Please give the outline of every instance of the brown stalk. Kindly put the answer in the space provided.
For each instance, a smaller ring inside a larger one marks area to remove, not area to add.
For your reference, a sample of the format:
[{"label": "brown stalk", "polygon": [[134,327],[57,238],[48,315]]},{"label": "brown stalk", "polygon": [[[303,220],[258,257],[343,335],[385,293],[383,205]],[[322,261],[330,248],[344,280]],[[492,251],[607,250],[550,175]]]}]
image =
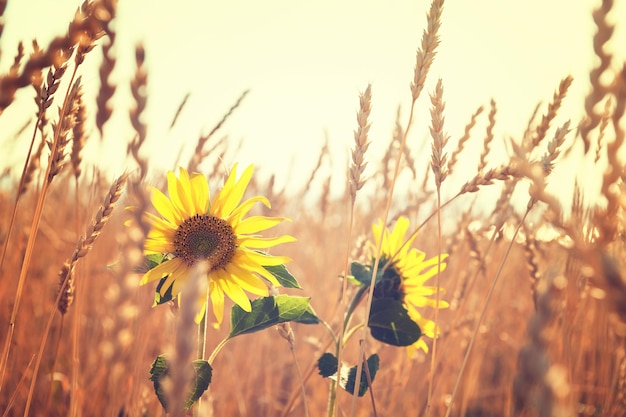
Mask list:
[{"label": "brown stalk", "polygon": [[441,218],[441,185],[448,174],[447,161],[447,155],[443,152],[449,138],[443,130],[445,117],[443,113],[445,108],[445,104],[443,100],[443,87],[441,79],[439,79],[434,93],[430,96],[432,105],[431,112],[431,125],[430,132],[433,140],[432,144],[431,167],[434,175],[437,197],[437,205],[436,209],[437,217],[437,252],[439,257],[437,265],[437,272],[435,281],[436,294],[434,324],[434,333],[430,366],[430,375],[428,389],[426,408],[428,417],[430,415],[433,390],[433,385],[437,351],[437,343],[439,330],[438,323],[440,301],[441,291],[440,287],[441,265],[442,241]]},{"label": "brown stalk", "polygon": [[625,131],[621,126],[620,122],[624,115],[626,107],[626,63],[621,70],[616,76],[613,84],[612,91],[616,101],[611,120],[616,139],[606,145],[606,150],[608,166],[603,175],[602,182],[601,192],[607,201],[607,205],[603,213],[598,213],[597,223],[599,224],[601,233],[599,240],[599,245],[605,245],[614,240],[617,232],[617,219],[616,215],[619,205],[620,197],[618,183],[624,170],[624,162],[620,160],[619,154],[625,139]]},{"label": "brown stalk", "polygon": [[355,146],[352,151],[352,163],[350,168],[349,183],[349,192],[354,205],[357,191],[363,187],[365,180],[361,177],[367,165],[363,157],[369,146],[368,135],[370,124],[368,120],[371,110],[371,84],[369,84],[364,92],[360,96],[360,107],[357,116],[357,121],[358,127],[354,134]]},{"label": "brown stalk", "polygon": [[560,82],[558,90],[554,93],[552,102],[548,106],[547,113],[542,116],[541,123],[538,125],[534,134],[529,140],[524,142],[523,147],[524,151],[529,151],[537,147],[545,137],[552,121],[555,117],[559,109],[573,80],[572,76],[568,76]]},{"label": "brown stalk", "polygon": [[[344,261],[344,271],[349,271],[349,257],[354,225],[355,206],[357,191],[361,189],[365,182],[361,177],[366,165],[364,161],[364,156],[369,146],[368,134],[370,126],[369,119],[371,108],[371,102],[372,96],[370,83],[364,92],[359,95],[359,110],[357,113],[357,130],[354,131],[354,137],[355,145],[352,151],[352,163],[350,167],[348,182],[350,199],[350,206],[347,239],[347,247]],[[328,406],[328,416],[336,415],[338,410],[337,393],[338,381],[331,382],[330,395]],[[341,326],[335,348],[338,362],[341,365],[343,356],[343,340],[346,330],[346,325],[345,320],[341,320]],[[342,281],[341,294],[342,318],[347,314],[348,304],[346,300],[347,286],[347,278]],[[358,371],[356,375],[360,378]],[[358,390],[358,383],[357,387],[354,389]]]},{"label": "brown stalk", "polygon": [[49,163],[49,171],[47,175],[47,183],[50,184],[55,176],[59,174],[65,165],[66,154],[65,149],[69,141],[69,135],[75,125],[76,118],[75,117],[78,111],[78,97],[82,94],[81,89],[81,77],[78,77],[71,89],[67,98],[68,107],[63,110],[59,109],[59,121],[57,126],[55,126],[56,134],[56,138],[54,142],[50,141],[47,144],[51,151]]},{"label": "brown stalk", "polygon": [[[433,0],[427,18],[428,29],[423,32],[422,39],[422,45],[417,53],[414,79],[411,85],[412,102],[406,129],[404,129],[404,133],[396,160],[392,180],[389,189],[382,218],[383,224],[387,223],[393,196],[394,189],[400,168],[400,161],[406,145],[406,141],[412,125],[416,101],[420,94],[425,82],[428,71],[434,59],[436,47],[439,43],[438,31],[441,24],[440,20],[444,2],[443,0]],[[363,320],[363,342],[360,346],[359,358],[355,377],[355,381],[360,381],[362,370],[362,363],[360,359],[364,354],[367,337],[366,330],[368,326],[373,296],[374,285],[370,285]],[[382,239],[380,239],[375,250],[377,255],[372,268],[372,282],[374,282],[379,267]],[[354,416],[356,412],[356,405],[358,384],[355,384],[351,407],[351,415]]]},{"label": "brown stalk", "polygon": [[596,109],[596,105],[602,101],[608,92],[606,87],[600,81],[602,77],[609,68],[612,60],[612,55],[606,47],[606,43],[611,39],[614,30],[614,26],[609,24],[607,18],[613,6],[613,0],[603,0],[598,8],[594,10],[592,16],[597,27],[597,31],[593,40],[593,46],[595,54],[599,59],[599,64],[589,73],[589,80],[592,87],[585,100],[586,121],[580,127],[581,136],[583,140],[585,153],[589,151],[591,143],[589,136],[590,132],[601,122],[601,116]]},{"label": "brown stalk", "polygon": [[[30,85],[33,74],[58,62],[60,51],[68,51],[78,44],[82,56],[90,50],[86,39],[101,32],[103,25],[108,23],[113,17],[112,12],[102,13],[106,8],[102,6],[102,2],[93,2],[93,5],[76,12],[75,19],[71,21],[66,35],[54,38],[44,51],[32,55],[24,64],[21,72],[15,73],[9,73],[0,77],[0,115],[13,101],[17,90]],[[91,14],[84,15],[85,10]]]},{"label": "brown stalk", "polygon": [[[24,412],[24,416],[28,416],[40,365],[45,347],[55,314],[57,308],[63,315],[65,310],[66,313],[72,301],[67,297],[73,293],[66,290],[73,282],[72,272],[77,262],[88,254],[92,248],[93,244],[99,235],[112,214],[113,210],[123,191],[128,175],[129,174],[123,174],[115,180],[93,220],[82,237],[80,237],[72,254],[61,269],[60,274],[60,283],[55,302],[55,308],[50,313],[47,324],[44,330],[31,381],[30,387]],[[77,397],[77,392],[72,394]],[[62,303],[61,299],[65,299]]]},{"label": "brown stalk", "polygon": [[81,152],[84,147],[86,138],[85,133],[85,126],[84,126],[87,115],[85,105],[82,96],[82,89],[79,88],[76,97],[76,110],[74,120],[74,125],[72,129],[72,141],[71,162],[74,175],[77,182],[81,174],[81,166],[80,166],[82,159]]},{"label": "brown stalk", "polygon": [[492,99],[490,103],[490,110],[488,118],[489,123],[486,129],[486,133],[485,137],[483,141],[483,150],[480,156],[479,163],[477,168],[478,172],[482,172],[485,168],[487,164],[487,156],[490,150],[490,146],[492,142],[494,137],[493,132],[495,125],[495,117],[497,110],[495,101]]},{"label": "brown stalk", "polygon": [[518,357],[517,372],[513,386],[513,416],[521,415],[522,411],[530,407],[541,417],[564,417],[570,415],[572,410],[567,410],[559,404],[560,397],[569,392],[568,383],[565,377],[565,371],[561,366],[550,363],[547,351],[550,343],[555,335],[555,327],[563,308],[563,294],[567,284],[567,278],[560,275],[549,279],[538,288],[537,309],[534,315],[530,320],[528,326],[528,332],[529,340],[519,353]]},{"label": "brown stalk", "polygon": [[605,144],[605,132],[610,120],[611,111],[610,110],[612,101],[609,97],[605,102],[604,110],[601,116],[601,121],[600,121],[595,155],[594,164],[596,164],[599,162],[601,154]]},{"label": "brown stalk", "polygon": [[211,130],[208,134],[201,136],[198,140],[194,153],[191,158],[188,164],[187,169],[188,172],[197,171],[200,163],[204,157],[203,154],[203,149],[207,141],[218,131],[231,115],[239,106],[243,100],[249,92],[249,90],[245,90],[222,118]]},{"label": "brown stalk", "polygon": [[99,74],[100,86],[98,94],[96,98],[96,126],[102,139],[104,126],[111,116],[113,109],[111,103],[112,98],[116,90],[116,86],[111,81],[113,71],[116,63],[116,59],[112,52],[115,43],[116,33],[109,28],[106,29],[109,41],[105,43],[102,48],[102,62],[99,68]]},{"label": "brown stalk", "polygon": [[432,145],[431,168],[435,177],[436,188],[439,189],[448,174],[447,163],[447,155],[443,150],[449,139],[445,134],[443,130],[443,126],[445,118],[443,114],[445,104],[443,101],[443,87],[440,78],[436,87],[435,94],[430,96],[432,105],[431,112],[431,124],[430,132],[433,139]]}]

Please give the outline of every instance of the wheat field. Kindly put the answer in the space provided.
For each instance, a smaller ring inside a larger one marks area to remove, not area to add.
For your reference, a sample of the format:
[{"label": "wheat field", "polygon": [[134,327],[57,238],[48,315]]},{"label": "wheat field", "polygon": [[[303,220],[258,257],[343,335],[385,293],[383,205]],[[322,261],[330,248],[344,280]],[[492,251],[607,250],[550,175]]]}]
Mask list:
[{"label": "wheat field", "polygon": [[[211,386],[187,415],[216,416],[626,416],[626,280],[620,271],[626,264],[626,173],[624,166],[626,63],[615,71],[609,66],[612,56],[604,46],[611,38],[611,1],[603,1],[594,12],[596,65],[588,75],[589,92],[583,104],[586,118],[574,121],[560,110],[573,79],[566,74],[536,109],[528,109],[526,130],[509,139],[494,135],[498,107],[494,101],[468,116],[464,133],[456,138],[445,133],[445,80],[429,80],[429,69],[440,46],[437,32],[445,17],[443,0],[433,0],[424,24],[409,92],[413,102],[428,101],[427,146],[419,147],[405,140],[415,125],[412,105],[408,120],[398,119],[384,155],[368,154],[372,89],[367,85],[353,103],[358,108],[351,162],[345,168],[345,192],[339,197],[330,192],[331,179],[321,168],[330,158],[328,147],[320,148],[315,167],[298,189],[278,189],[273,176],[264,181],[253,177],[246,193],[267,196],[272,207],[255,207],[253,214],[290,217],[269,235],[289,234],[298,241],[280,246],[280,253],[294,260],[287,265],[303,289],[279,288],[282,294],[311,297],[311,307],[334,331],[339,331],[346,306],[343,292],[355,293],[344,281],[349,261],[367,259],[367,244],[378,218],[390,225],[405,215],[418,233],[414,245],[429,256],[448,253],[447,268],[428,284],[440,286],[449,308],[424,308],[422,315],[437,322],[441,332],[436,340],[425,339],[430,351],[410,358],[404,350],[367,338],[363,346],[367,355],[378,353],[381,365],[367,395],[357,398],[339,389],[335,405],[329,407],[329,381],[318,374],[317,361],[332,343],[325,326],[290,323],[294,339],[285,338],[284,326],[234,338],[214,360]],[[29,88],[35,99],[29,111],[37,116],[17,132],[2,132],[2,141],[12,141],[26,131],[32,139],[22,164],[1,164],[3,185],[0,189],[1,298],[0,313],[0,410],[3,416],[167,416],[156,394],[148,371],[157,354],[196,347],[198,329],[181,320],[185,310],[173,301],[153,308],[153,285],[138,285],[146,266],[143,249],[148,227],[141,213],[153,212],[148,185],[165,190],[167,176],[147,179],[148,168],[154,168],[144,151],[147,127],[144,120],[149,79],[141,44],[136,47],[136,67],[129,87],[135,104],[128,115],[132,130],[127,148],[127,169],[116,176],[84,162],[81,153],[86,142],[96,140],[111,117],[111,98],[119,86],[113,84],[116,1],[96,0],[83,2],[65,32],[46,45],[32,44],[1,51],[13,64],[0,77],[0,118],[8,114],[17,92]],[[223,133],[223,124],[246,97],[245,91],[237,102],[224,104],[224,118],[206,135],[199,137],[191,160],[179,162],[191,172],[202,172],[216,187],[224,183],[223,156],[236,150]],[[574,177],[554,185],[549,174],[560,165],[575,166],[590,183],[584,186]],[[100,55],[97,85],[83,83],[84,61]],[[229,333],[227,317],[221,327],[206,332],[206,349],[208,353]],[[360,352],[359,334],[345,346],[341,359],[355,365]],[[505,141],[510,153],[495,165],[489,156],[494,143]],[[470,149],[480,149],[480,155],[471,173],[458,163]],[[429,164],[416,164],[415,148],[429,151]],[[359,321],[368,305],[361,303],[354,317]]]}]

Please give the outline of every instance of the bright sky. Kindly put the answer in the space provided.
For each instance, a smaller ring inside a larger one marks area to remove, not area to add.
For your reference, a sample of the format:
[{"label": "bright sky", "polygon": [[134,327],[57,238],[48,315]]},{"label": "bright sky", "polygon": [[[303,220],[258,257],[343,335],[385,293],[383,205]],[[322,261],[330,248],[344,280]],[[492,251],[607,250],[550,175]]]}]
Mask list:
[{"label": "bright sky", "polygon": [[[353,142],[359,93],[372,83],[373,99],[370,160],[380,159],[391,134],[398,105],[402,106],[403,121],[407,119],[410,101],[409,85],[430,2],[419,0],[300,1],[294,0],[233,0],[225,2],[198,0],[157,1],[153,0],[119,0],[117,23],[117,39],[119,95],[116,100],[116,114],[105,130],[104,142],[93,139],[88,145],[93,162],[118,174],[124,167],[125,144],[132,134],[127,125],[127,84],[134,62],[134,43],[145,43],[150,87],[147,119],[152,168],[172,169],[181,146],[185,163],[199,134],[212,128],[245,89],[252,90],[220,132],[244,144],[236,159],[242,164],[255,163],[266,176],[276,172],[278,184],[299,184],[310,175],[327,133],[339,183],[343,183],[348,154]],[[600,2],[588,0],[515,1],[505,0],[447,0],[444,7],[438,53],[419,104],[418,119],[409,144],[422,162],[427,160],[430,147],[421,143],[429,138],[428,93],[432,92],[438,78],[443,78],[446,107],[446,127],[453,147],[475,109],[495,98],[498,108],[496,132],[499,142],[507,135],[520,136],[534,107],[540,100],[547,104],[562,78],[569,74],[575,78],[558,124],[571,117],[575,126],[582,113],[583,97],[588,90],[587,73],[594,63],[591,34],[595,31],[590,11]],[[2,43],[2,71],[12,61],[18,38],[28,43],[35,36],[42,45],[65,30],[80,0],[9,0]],[[23,123],[24,111],[20,114],[13,112],[0,117],[0,142],[13,122]],[[166,131],[183,96],[190,92],[190,98],[174,132]],[[625,59],[626,29],[624,24],[615,31],[621,45],[620,60]],[[97,72],[86,68],[83,77],[86,88],[97,81]],[[22,163],[27,144],[15,147],[12,156]],[[619,2],[612,16],[626,16],[626,2]],[[474,173],[478,148],[466,162],[468,171]],[[485,111],[481,128],[474,133],[480,141],[484,134]],[[97,66],[99,51],[86,58]],[[31,106],[30,96],[20,96],[25,106]]]}]

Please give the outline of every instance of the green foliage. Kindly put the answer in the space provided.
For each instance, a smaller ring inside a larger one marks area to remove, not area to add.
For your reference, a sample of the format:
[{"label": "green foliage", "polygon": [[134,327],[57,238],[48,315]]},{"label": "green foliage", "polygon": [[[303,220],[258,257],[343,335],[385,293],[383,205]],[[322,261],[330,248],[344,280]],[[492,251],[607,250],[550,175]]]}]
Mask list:
[{"label": "green foliage", "polygon": [[[173,300],[172,291],[172,287],[168,288],[166,292],[162,296],[160,293],[161,289],[169,276],[167,275],[160,279],[158,284],[156,288],[153,305],[154,306],[166,303]],[[165,255],[161,254],[150,254],[146,255],[145,259],[147,270],[150,270],[154,268],[164,262],[168,259]]]},{"label": "green foliage", "polygon": [[372,300],[370,315],[368,325],[371,331],[372,337],[384,343],[395,346],[409,346],[416,342],[421,336],[421,329],[409,316],[407,311],[401,301],[388,297]]},{"label": "green foliage", "polygon": [[[320,374],[324,377],[328,377],[334,380],[337,380],[338,361],[335,355],[328,353],[324,353],[318,361],[318,369]],[[357,369],[356,365],[349,368],[342,365],[339,381],[339,386],[351,394],[354,392]],[[367,359],[367,365],[372,383],[379,368],[379,358],[376,353]],[[367,374],[364,367],[361,374],[358,396],[362,396],[366,393],[369,386],[367,378]]]},{"label": "green foliage", "polygon": [[293,288],[302,289],[302,288],[296,279],[287,269],[284,265],[279,265],[277,266],[264,266],[263,268],[265,269],[273,275],[283,287],[288,288]]},{"label": "green foliage", "polygon": [[329,377],[336,374],[337,370],[338,362],[336,357],[332,354],[327,352],[322,355],[318,361],[318,369],[321,376],[325,378]]},{"label": "green foliage", "polygon": [[[185,403],[184,410],[188,410],[202,395],[206,390],[210,384],[212,376],[212,369],[208,362],[203,360],[196,360],[192,362],[195,373],[195,378],[191,386],[191,390]],[[163,380],[169,376],[169,370],[167,361],[163,355],[159,355],[152,364],[150,370],[151,375],[150,380],[153,382],[155,393],[164,409],[169,412],[168,407],[167,395],[163,387]]]},{"label": "green foliage", "polygon": [[231,329],[229,334],[229,338],[244,334],[253,333],[278,324],[292,321],[305,324],[318,324],[319,320],[309,304],[310,298],[306,297],[297,297],[285,295],[280,295],[272,297],[264,297],[251,301],[252,308],[250,312],[247,312],[237,305],[234,305],[231,312]]},{"label": "green foliage", "polygon": [[150,270],[164,262],[167,258],[165,255],[161,254],[150,254],[145,256],[145,259],[147,270]]}]

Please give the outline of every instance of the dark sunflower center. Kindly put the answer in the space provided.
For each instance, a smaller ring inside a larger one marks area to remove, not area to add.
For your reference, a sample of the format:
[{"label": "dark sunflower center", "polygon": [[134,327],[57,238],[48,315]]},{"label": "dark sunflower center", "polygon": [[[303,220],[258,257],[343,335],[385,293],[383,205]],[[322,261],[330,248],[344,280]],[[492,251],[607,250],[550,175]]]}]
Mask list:
[{"label": "dark sunflower center", "polygon": [[176,232],[174,240],[175,252],[175,256],[181,258],[190,266],[201,260],[208,260],[211,265],[211,270],[223,268],[231,261],[234,255],[236,247],[236,237],[231,226],[227,222],[220,218],[210,215],[199,215],[197,214],[181,223]]},{"label": "dark sunflower center", "polygon": [[[404,292],[402,288],[402,277],[393,264],[391,264],[383,273],[374,287],[374,298],[391,298],[398,301],[402,301],[404,297]],[[383,258],[381,258],[381,264],[383,264]]]}]

